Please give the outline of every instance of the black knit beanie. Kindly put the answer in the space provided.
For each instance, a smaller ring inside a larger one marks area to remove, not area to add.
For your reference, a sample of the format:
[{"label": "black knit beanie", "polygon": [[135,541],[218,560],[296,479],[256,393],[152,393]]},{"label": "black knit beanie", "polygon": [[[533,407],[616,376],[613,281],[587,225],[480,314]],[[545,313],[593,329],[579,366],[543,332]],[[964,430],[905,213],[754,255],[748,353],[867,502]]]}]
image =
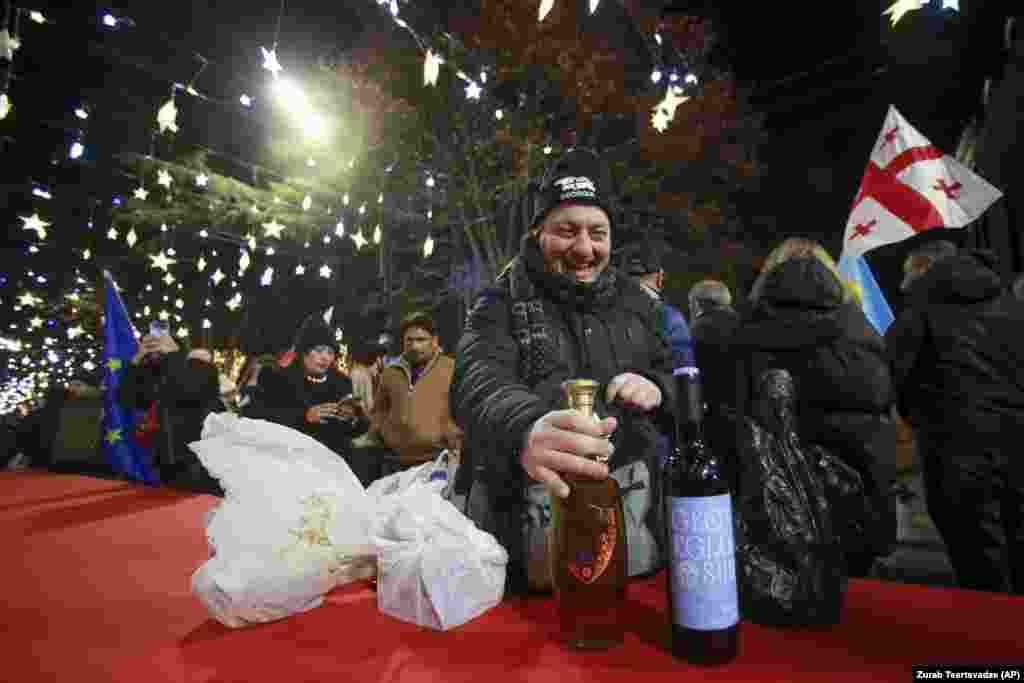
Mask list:
[{"label": "black knit beanie", "polygon": [[305,319],[296,336],[295,346],[296,352],[304,355],[317,346],[329,346],[337,355],[338,345],[334,331],[324,320],[322,313],[316,312]]},{"label": "black knit beanie", "polygon": [[609,218],[609,223],[613,222],[613,204],[611,178],[610,171],[602,159],[594,151],[583,149],[572,149],[560,158],[545,177],[536,202],[536,209],[531,226],[536,228],[551,210],[562,204],[574,204],[595,206],[603,209]]}]

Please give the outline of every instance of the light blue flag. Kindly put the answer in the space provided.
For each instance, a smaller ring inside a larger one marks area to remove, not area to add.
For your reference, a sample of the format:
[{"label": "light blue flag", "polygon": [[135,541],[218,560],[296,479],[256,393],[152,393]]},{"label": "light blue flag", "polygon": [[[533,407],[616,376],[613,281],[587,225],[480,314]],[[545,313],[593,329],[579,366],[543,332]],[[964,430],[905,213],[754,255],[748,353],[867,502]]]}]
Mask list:
[{"label": "light blue flag", "polygon": [[865,316],[882,336],[894,320],[894,315],[866,260],[864,255],[852,256],[848,253],[844,253],[838,264],[839,271],[857,286],[861,294],[862,306]]},{"label": "light blue flag", "polygon": [[104,346],[102,356],[104,371],[104,413],[102,443],[105,454],[115,469],[133,480],[148,483],[158,483],[159,479],[153,466],[151,451],[136,442],[134,434],[137,420],[143,413],[124,408],[118,403],[117,398],[121,380],[138,348],[135,331],[111,274],[104,270],[106,297],[104,315]]}]

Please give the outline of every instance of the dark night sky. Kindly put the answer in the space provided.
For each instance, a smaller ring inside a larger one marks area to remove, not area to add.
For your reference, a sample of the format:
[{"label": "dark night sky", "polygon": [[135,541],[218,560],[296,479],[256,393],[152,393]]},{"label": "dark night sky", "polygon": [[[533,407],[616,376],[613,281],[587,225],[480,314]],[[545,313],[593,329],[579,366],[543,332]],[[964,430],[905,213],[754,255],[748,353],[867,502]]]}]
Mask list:
[{"label": "dark night sky", "polygon": [[[3,259],[13,265],[25,253],[17,214],[32,209],[26,178],[34,178],[83,195],[79,213],[87,213],[85,194],[105,189],[103,174],[77,170],[62,161],[77,123],[71,113],[81,99],[94,107],[86,139],[97,158],[120,151],[147,152],[156,109],[167,96],[172,81],[186,82],[199,67],[194,52],[211,60],[195,86],[202,92],[229,99],[227,105],[178,103],[196,108],[179,114],[179,122],[202,118],[203,126],[186,126],[200,143],[252,161],[273,120],[257,105],[250,113],[237,107],[235,98],[244,91],[259,98],[271,76],[261,68],[259,47],[272,45],[280,0],[162,2],[123,0],[113,13],[133,18],[138,26],[111,32],[98,25],[106,6],[87,3],[34,2],[58,24],[49,26],[24,25],[12,96],[16,110],[0,127],[4,142],[0,179],[5,191]],[[889,102],[893,102],[936,143],[953,149],[963,95],[958,83],[958,37],[948,21],[937,22],[911,13],[901,25],[902,36],[895,49],[885,51],[880,41],[884,0],[852,0],[828,3],[817,17],[809,16],[810,3],[731,1],[709,3],[722,12],[738,77],[749,85],[807,70],[837,55],[860,54],[863,62],[884,61],[891,70],[868,85],[869,92],[801,97],[800,93],[831,82],[829,72],[817,82],[800,81],[769,104],[775,112],[767,119],[778,135],[763,153],[780,161],[773,179],[781,193],[796,192],[809,197],[809,207],[797,212],[792,201],[780,202],[774,220],[806,223],[810,213],[822,223],[819,231],[838,235],[868,152]],[[374,0],[286,0],[280,31],[279,57],[287,70],[348,49],[381,14]],[[795,232],[809,232],[807,225],[795,225]],[[621,28],[604,26],[611,36]],[[408,40],[395,30],[396,40]]]}]

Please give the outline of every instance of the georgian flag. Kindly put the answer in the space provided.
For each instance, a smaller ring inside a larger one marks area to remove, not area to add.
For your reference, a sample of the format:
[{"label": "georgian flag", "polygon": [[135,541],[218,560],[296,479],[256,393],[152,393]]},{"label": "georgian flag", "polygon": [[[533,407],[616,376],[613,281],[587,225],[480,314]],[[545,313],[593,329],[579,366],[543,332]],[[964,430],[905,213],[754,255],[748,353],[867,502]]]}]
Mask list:
[{"label": "georgian flag", "polygon": [[870,158],[845,229],[843,255],[859,256],[876,247],[900,241],[922,231],[938,227],[961,228],[975,220],[1002,195],[1000,191],[952,157],[942,152],[902,117],[895,107],[890,106],[884,125]]},{"label": "georgian flag", "polygon": [[941,151],[904,119],[895,107],[890,106],[886,119],[870,157],[844,232],[840,270],[858,284],[864,296],[866,315],[881,333],[891,324],[893,316],[863,256],[871,249],[903,240],[925,230],[936,228],[962,228],[976,219],[1003,194],[952,157]]}]

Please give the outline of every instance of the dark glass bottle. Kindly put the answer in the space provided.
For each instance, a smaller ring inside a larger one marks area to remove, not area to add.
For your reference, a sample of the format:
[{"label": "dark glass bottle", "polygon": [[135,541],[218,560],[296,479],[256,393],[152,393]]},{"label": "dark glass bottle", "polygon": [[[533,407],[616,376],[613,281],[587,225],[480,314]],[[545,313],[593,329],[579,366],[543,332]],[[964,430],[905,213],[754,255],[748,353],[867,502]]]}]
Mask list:
[{"label": "dark glass bottle", "polygon": [[671,648],[675,656],[696,664],[721,664],[734,659],[738,652],[739,620],[732,504],[732,498],[723,464],[703,441],[701,425],[703,417],[699,370],[693,366],[675,369],[679,404],[676,422],[676,442],[663,471],[669,556],[667,576],[672,631]]},{"label": "dark glass bottle", "polygon": [[[628,554],[626,544],[624,511],[618,485],[614,479],[597,480],[565,476],[571,492],[565,500],[552,495],[552,532],[551,567],[559,615],[561,639],[571,647],[579,649],[608,649],[624,642],[624,630],[621,618],[621,607],[625,599]],[[593,401],[600,384],[591,380],[572,380],[566,384],[569,406],[593,418]]]}]

